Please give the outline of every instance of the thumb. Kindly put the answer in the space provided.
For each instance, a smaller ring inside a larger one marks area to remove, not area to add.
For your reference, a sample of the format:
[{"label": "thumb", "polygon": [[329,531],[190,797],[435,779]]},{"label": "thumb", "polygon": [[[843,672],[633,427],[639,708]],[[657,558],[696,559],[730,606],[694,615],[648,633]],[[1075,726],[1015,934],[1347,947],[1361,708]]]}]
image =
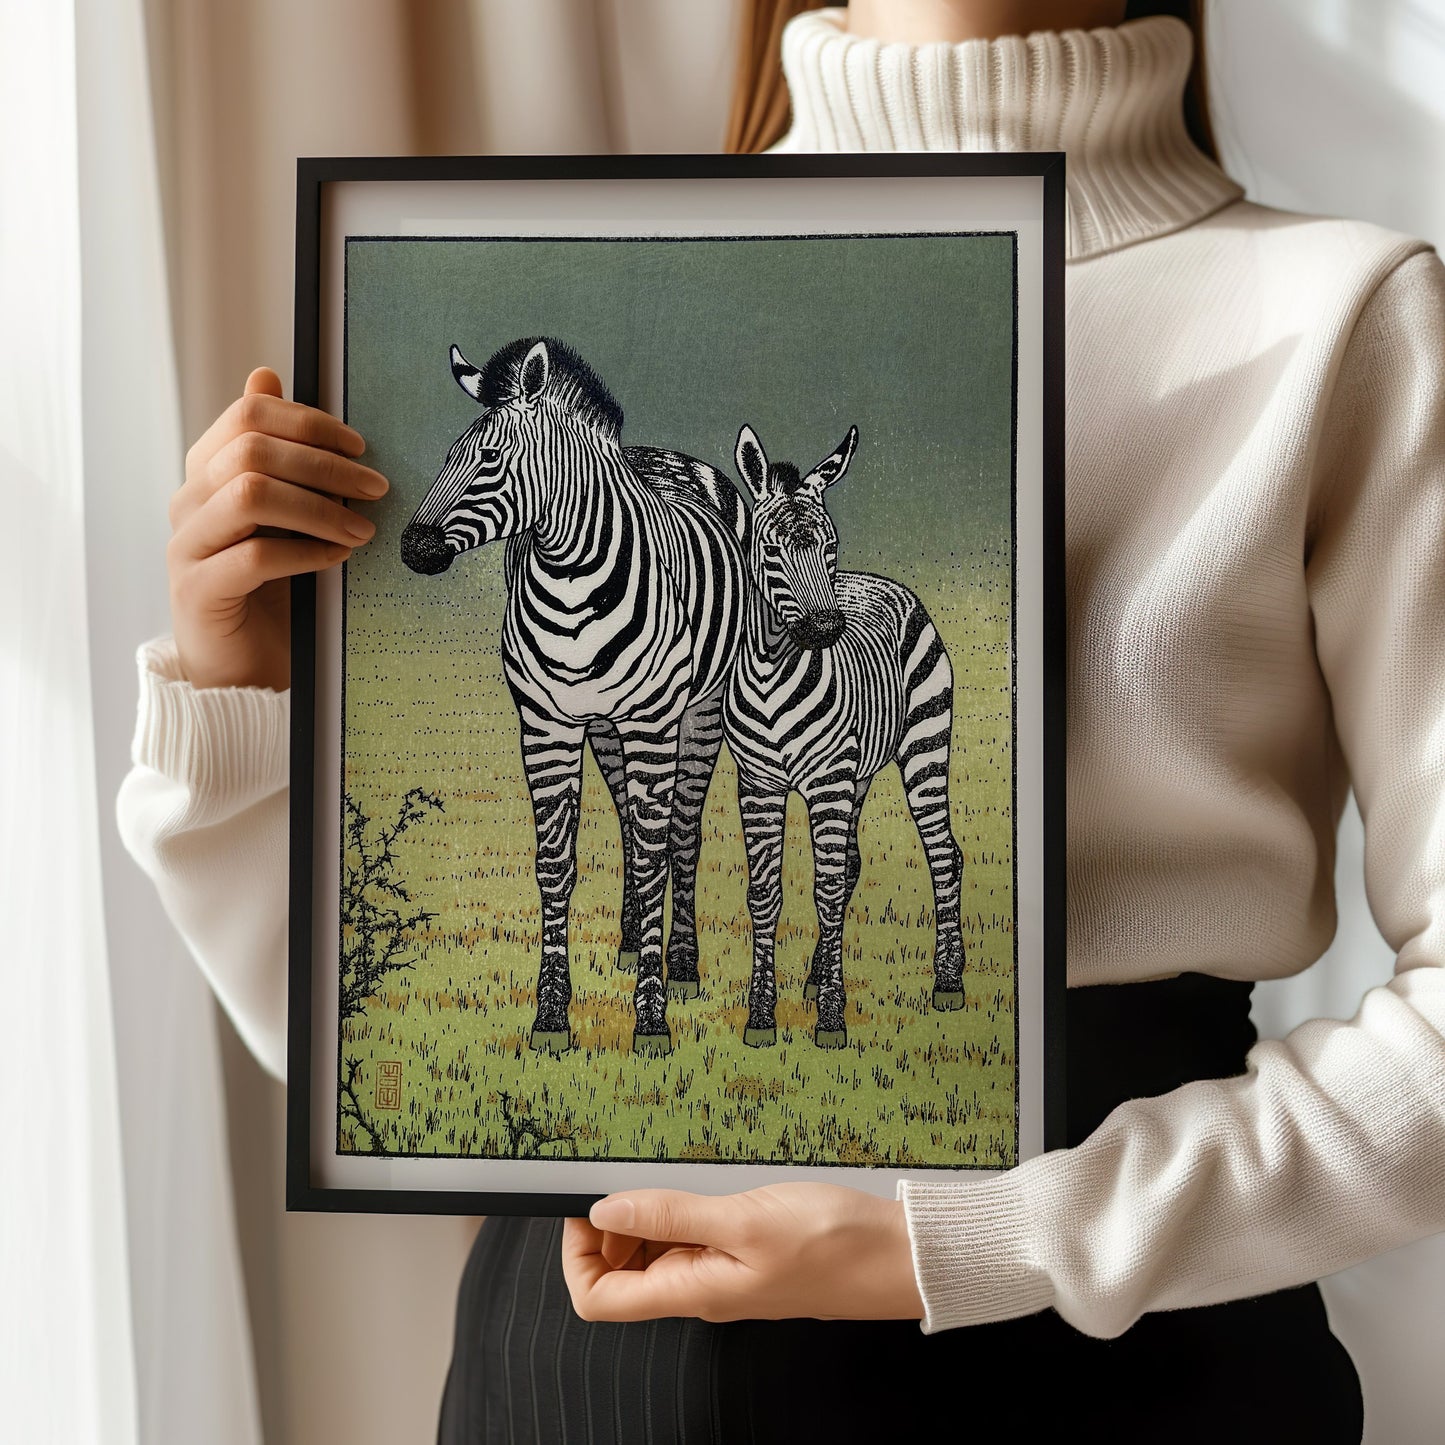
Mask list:
[{"label": "thumb", "polygon": [[244,387],[244,395],[265,395],[282,398],[284,394],[281,380],[278,374],[271,368],[262,366],[255,369],[249,374]]},{"label": "thumb", "polygon": [[699,1195],[676,1190],[644,1189],[610,1195],[591,1206],[589,1218],[594,1228],[660,1242],[727,1246],[737,1234],[739,1203],[734,1197]]}]

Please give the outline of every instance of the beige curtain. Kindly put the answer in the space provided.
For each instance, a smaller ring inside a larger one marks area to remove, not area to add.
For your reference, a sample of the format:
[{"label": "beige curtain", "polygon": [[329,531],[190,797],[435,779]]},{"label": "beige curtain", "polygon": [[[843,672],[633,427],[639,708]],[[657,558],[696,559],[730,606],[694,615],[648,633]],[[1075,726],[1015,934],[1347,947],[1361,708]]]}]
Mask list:
[{"label": "beige curtain", "polygon": [[186,429],[193,435],[238,391],[249,367],[265,362],[288,374],[292,230],[295,156],[501,153],[716,152],[722,144],[736,55],[737,0],[307,0],[147,0],[162,175]]},{"label": "beige curtain", "polygon": [[[235,396],[252,366],[270,364],[290,383],[294,174],[296,156],[431,153],[718,151],[721,147],[737,50],[737,0],[208,0],[146,0],[147,37],[183,430],[191,440]],[[283,1092],[263,1075],[222,1021],[232,1171],[264,1436],[269,1445],[422,1441],[431,1438],[450,1348],[455,1289],[476,1221],[287,1215],[282,1210]],[[157,507],[147,545],[153,566],[161,567],[167,519]]]}]

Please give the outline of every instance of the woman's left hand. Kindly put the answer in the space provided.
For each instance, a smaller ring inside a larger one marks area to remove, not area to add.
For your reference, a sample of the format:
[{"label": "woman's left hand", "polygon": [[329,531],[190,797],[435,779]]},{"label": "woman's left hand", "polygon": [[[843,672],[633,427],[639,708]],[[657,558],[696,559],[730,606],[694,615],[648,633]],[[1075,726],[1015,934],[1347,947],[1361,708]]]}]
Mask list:
[{"label": "woman's left hand", "polygon": [[592,1207],[589,1219],[568,1218],[563,1235],[563,1268],[575,1310],[583,1320],[627,1321],[669,1317],[694,1317],[713,1322],[749,1318],[922,1319],[923,1307],[916,1283],[903,1203],[826,1183],[787,1183],[729,1196],[711,1196],[661,1189],[632,1190],[607,1196]]}]

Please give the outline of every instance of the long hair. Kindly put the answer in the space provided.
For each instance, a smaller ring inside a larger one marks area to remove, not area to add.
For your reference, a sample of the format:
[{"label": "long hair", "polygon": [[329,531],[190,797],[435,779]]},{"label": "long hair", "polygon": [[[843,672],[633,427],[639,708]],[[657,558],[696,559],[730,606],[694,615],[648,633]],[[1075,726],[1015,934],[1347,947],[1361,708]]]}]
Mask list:
[{"label": "long hair", "polygon": [[[798,13],[816,7],[816,0],[744,0],[739,50],[731,108],[724,147],[728,153],[756,153],[766,149],[784,136],[789,126],[789,99],[781,67],[781,37],[784,26]],[[1193,61],[1184,96],[1184,118],[1191,139],[1212,160],[1219,161],[1208,98],[1205,23],[1206,0],[1128,0],[1126,19],[1168,14],[1187,23],[1193,35]]]}]

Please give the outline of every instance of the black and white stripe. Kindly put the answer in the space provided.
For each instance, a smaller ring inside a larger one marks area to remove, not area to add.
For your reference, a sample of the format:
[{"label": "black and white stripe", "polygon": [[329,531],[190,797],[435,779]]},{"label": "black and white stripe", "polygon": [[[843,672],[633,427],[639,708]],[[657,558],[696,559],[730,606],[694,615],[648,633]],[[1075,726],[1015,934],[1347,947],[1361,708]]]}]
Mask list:
[{"label": "black and white stripe", "polygon": [[[530,338],[509,343],[478,370],[453,346],[450,361],[458,383],[484,410],[457,440],[402,539],[402,559],[416,572],[439,573],[461,552],[509,537],[502,649],[504,673],[521,722],[522,757],[536,824],[536,873],[542,901],[543,936],[533,1048],[569,1047],[568,907],[575,882],[583,743],[590,740],[623,820],[626,877],[621,963],[636,963],[636,1048],[656,1053],[670,1049],[665,994],[695,995],[698,985],[694,898],[702,805],[721,744],[721,698],[739,640],[742,618],[744,509],[730,479],[699,461],[663,450],[621,447],[622,409],[588,365],[557,340]],[[664,984],[661,917],[670,868],[675,912]]]},{"label": "black and white stripe", "polygon": [[856,827],[863,802],[877,772],[896,760],[910,809],[924,847],[934,891],[936,920],[934,1008],[948,1010],[962,1007],[961,854],[950,828],[948,784],[953,682],[950,660],[921,601],[904,586],[883,576],[837,571],[837,535],[824,503],[824,492],[845,474],[857,444],[857,430],[805,477],[791,463],[770,464],[754,432],[744,426],[735,451],[738,468],[753,494],[744,636],[726,698],[723,733],[736,763],[749,872],[748,901],[753,930],[753,968],[745,1040],[757,1046],[776,1042],[774,945],[782,901],[782,860],[786,799],[796,788],[809,813],[819,932],[806,992],[817,999],[816,1043],[827,1048],[846,1044],[841,952],[843,920],[861,869]]}]

